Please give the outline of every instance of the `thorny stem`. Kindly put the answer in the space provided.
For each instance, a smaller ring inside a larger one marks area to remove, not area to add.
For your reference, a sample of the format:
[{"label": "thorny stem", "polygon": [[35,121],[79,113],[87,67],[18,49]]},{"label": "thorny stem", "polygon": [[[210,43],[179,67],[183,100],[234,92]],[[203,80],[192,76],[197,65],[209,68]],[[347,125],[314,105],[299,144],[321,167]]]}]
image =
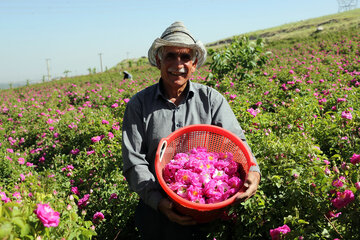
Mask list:
[{"label": "thorny stem", "polygon": [[339,235],[342,240],[343,238],[343,236],[341,235],[333,224],[328,217],[324,214],[324,216],[330,224],[338,234]]}]

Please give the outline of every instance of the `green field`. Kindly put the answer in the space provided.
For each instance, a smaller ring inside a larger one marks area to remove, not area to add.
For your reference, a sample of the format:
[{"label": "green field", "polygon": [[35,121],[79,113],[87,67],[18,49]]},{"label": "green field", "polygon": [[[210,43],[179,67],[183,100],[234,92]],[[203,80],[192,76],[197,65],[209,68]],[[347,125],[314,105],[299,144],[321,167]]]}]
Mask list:
[{"label": "green field", "polygon": [[[277,239],[269,234],[285,224],[290,230],[280,239],[360,239],[360,109],[360,8],[355,10],[245,34],[248,38],[231,38],[208,44],[209,55],[207,63],[195,73],[191,80],[211,86],[225,96],[235,114],[260,165],[262,178],[256,197],[229,209],[224,217],[211,223],[208,239]],[[159,71],[148,64],[146,58],[124,60],[106,72],[56,80],[9,89],[0,90],[0,201],[0,239],[136,239],[137,233],[133,220],[134,211],[139,196],[129,191],[126,180],[122,174],[121,140],[123,115],[128,100],[137,92],[157,82],[159,78]],[[128,70],[133,76],[133,80],[123,80],[122,70]],[[41,209],[49,206],[47,214]],[[315,31],[320,26],[324,27],[322,31]],[[264,44],[260,44],[260,36]]]}]

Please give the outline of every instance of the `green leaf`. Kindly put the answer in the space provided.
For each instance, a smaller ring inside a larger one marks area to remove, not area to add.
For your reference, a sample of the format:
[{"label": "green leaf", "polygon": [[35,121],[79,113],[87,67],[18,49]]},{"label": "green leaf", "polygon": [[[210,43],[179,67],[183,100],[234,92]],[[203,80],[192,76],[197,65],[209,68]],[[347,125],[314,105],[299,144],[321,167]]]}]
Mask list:
[{"label": "green leaf", "polygon": [[23,237],[27,235],[31,232],[31,226],[28,224],[26,224],[22,226],[21,229],[21,237]]},{"label": "green leaf", "polygon": [[327,229],[323,229],[322,234],[321,232],[322,236],[329,238],[330,236],[330,235]]},{"label": "green leaf", "polygon": [[14,217],[16,218],[12,218],[11,222],[12,220],[12,224],[13,223],[19,227],[20,228],[25,224],[24,220],[20,217]]},{"label": "green leaf", "polygon": [[310,223],[304,220],[300,219],[298,221],[299,224],[308,224]]},{"label": "green leaf", "polygon": [[1,225],[0,228],[0,237],[1,239],[5,239],[5,237],[7,237],[11,234],[12,230],[12,224],[10,223],[5,223]]}]

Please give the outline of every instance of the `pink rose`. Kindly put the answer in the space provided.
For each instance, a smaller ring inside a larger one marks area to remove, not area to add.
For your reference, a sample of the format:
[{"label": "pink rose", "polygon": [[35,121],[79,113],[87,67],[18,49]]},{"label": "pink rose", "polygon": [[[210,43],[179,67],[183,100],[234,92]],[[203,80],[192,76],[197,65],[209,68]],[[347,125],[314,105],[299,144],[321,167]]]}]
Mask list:
[{"label": "pink rose", "polygon": [[350,159],[351,163],[355,165],[356,164],[360,162],[360,154],[356,154],[354,153],[352,157]]},{"label": "pink rose", "polygon": [[341,114],[341,118],[347,119],[351,120],[352,118],[352,114],[348,111],[343,111]]},{"label": "pink rose", "polygon": [[341,176],[337,179],[333,180],[332,185],[332,186],[337,187],[339,188],[343,186],[345,181],[346,181],[346,178],[343,176]]},{"label": "pink rose", "polygon": [[99,212],[96,212],[93,216],[93,221],[95,222],[100,221],[104,219],[104,217],[103,213]]},{"label": "pink rose", "polygon": [[71,190],[74,194],[79,195],[80,195],[80,192],[78,191],[78,187],[72,187]]},{"label": "pink rose", "polygon": [[248,109],[247,112],[248,112],[252,115],[254,116],[252,117],[256,117],[257,114],[260,113],[260,109],[256,109],[256,110],[252,108]]},{"label": "pink rose", "polygon": [[337,192],[337,197],[335,199],[331,200],[332,203],[335,208],[340,209],[346,206],[350,203],[354,201],[355,199],[353,192],[350,190],[346,190],[343,192]]},{"label": "pink rose", "polygon": [[339,217],[342,213],[341,212],[335,213],[332,211],[330,211],[325,215],[329,218],[335,218]]},{"label": "pink rose", "polygon": [[111,139],[114,138],[114,134],[112,132],[108,132],[108,136],[110,140]]},{"label": "pink rose", "polygon": [[25,159],[23,158],[19,158],[18,161],[19,164],[21,165],[25,163]]},{"label": "pink rose", "polygon": [[286,225],[283,225],[283,226],[273,229],[270,230],[270,234],[272,238],[272,240],[277,240],[281,239],[281,236],[285,235],[292,230]]},{"label": "pink rose", "polygon": [[11,201],[10,198],[7,197],[5,192],[1,192],[0,190],[0,196],[2,201],[6,203]]},{"label": "pink rose", "polygon": [[60,213],[59,212],[55,212],[49,205],[50,204],[37,204],[37,208],[34,212],[45,227],[57,227],[59,223],[60,215]]},{"label": "pink rose", "polygon": [[112,199],[117,199],[118,197],[116,193],[112,193],[110,197],[110,201]]},{"label": "pink rose", "polygon": [[231,100],[235,99],[237,96],[236,94],[231,94],[230,97]]},{"label": "pink rose", "polygon": [[82,197],[84,198],[79,199],[78,204],[78,206],[80,209],[88,205],[89,204],[89,200],[90,194],[86,194]]},{"label": "pink rose", "polygon": [[91,138],[91,140],[93,143],[101,141],[104,137],[104,135],[99,135],[101,136],[96,136]]}]

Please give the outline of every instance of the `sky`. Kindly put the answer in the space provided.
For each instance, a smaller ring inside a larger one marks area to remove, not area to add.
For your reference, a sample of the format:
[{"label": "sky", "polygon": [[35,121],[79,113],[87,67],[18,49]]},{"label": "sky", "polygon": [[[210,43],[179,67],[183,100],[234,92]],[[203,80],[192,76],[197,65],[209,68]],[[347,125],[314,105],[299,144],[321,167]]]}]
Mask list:
[{"label": "sky", "polygon": [[53,79],[65,76],[65,71],[69,71],[68,76],[88,74],[88,68],[94,68],[98,71],[110,68],[125,59],[146,56],[149,48],[154,40],[162,34],[165,29],[175,21],[182,21],[196,39],[201,41],[205,44],[233,36],[281,25],[337,13],[339,8],[337,0],[182,0],[173,1],[168,0],[0,0],[0,84],[10,84],[29,81],[29,83],[41,82],[44,76],[47,81],[48,71]]}]

